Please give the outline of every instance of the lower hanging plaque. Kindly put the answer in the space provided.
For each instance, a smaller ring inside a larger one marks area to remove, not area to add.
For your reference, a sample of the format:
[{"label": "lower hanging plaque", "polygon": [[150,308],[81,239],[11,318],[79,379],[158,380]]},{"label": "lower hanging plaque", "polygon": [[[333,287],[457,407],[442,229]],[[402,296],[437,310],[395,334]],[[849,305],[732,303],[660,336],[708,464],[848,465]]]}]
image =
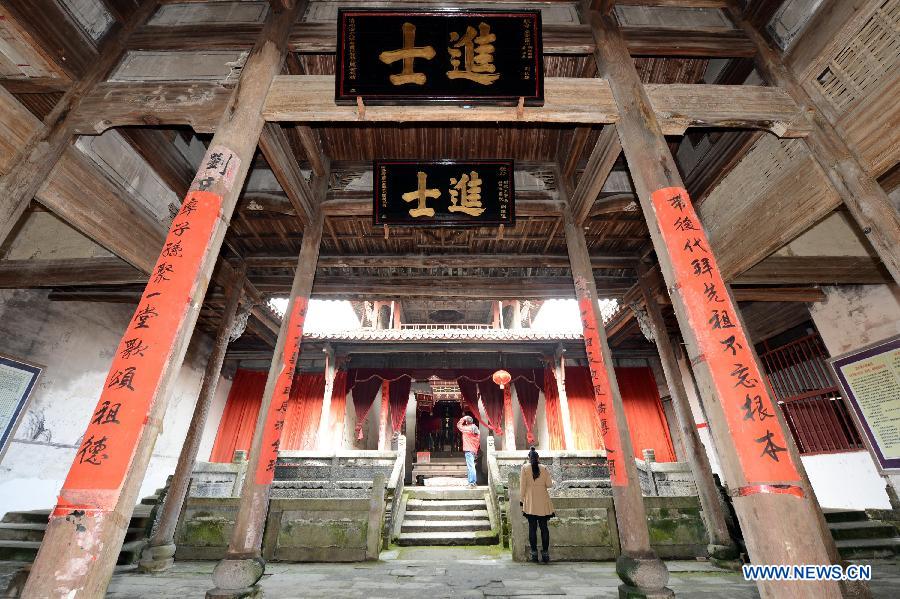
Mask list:
[{"label": "lower hanging plaque", "polygon": [[514,201],[514,176],[513,161],[508,159],[489,160],[449,160],[427,161],[403,160],[374,160],[374,195],[373,220],[375,225],[450,226],[512,226],[515,220]]}]

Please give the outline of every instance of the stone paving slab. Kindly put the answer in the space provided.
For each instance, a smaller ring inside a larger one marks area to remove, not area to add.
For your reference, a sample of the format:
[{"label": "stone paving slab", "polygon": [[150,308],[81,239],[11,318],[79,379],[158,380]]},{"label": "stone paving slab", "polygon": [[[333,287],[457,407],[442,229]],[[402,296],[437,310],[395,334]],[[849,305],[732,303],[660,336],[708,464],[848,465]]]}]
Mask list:
[{"label": "stone paving slab", "polygon": [[[394,549],[383,552],[381,561],[356,564],[323,564],[269,563],[262,584],[266,598],[274,599],[337,598],[358,599],[423,599],[505,597],[520,599],[531,597],[578,599],[616,598],[618,582],[612,563],[552,563],[548,565],[512,562],[508,553],[496,547],[418,547]],[[114,575],[106,597],[114,599],[183,599],[202,598],[211,585],[211,575],[215,562],[178,562],[168,573],[147,575],[132,573]],[[695,599],[755,599],[759,597],[754,584],[744,581],[740,574],[717,569],[707,562],[675,561],[666,563],[672,573],[670,584],[677,596]],[[900,565],[894,560],[880,560],[872,562],[874,577],[871,588],[876,599],[891,599],[900,596]],[[21,565],[0,561],[0,574],[8,576]]]}]

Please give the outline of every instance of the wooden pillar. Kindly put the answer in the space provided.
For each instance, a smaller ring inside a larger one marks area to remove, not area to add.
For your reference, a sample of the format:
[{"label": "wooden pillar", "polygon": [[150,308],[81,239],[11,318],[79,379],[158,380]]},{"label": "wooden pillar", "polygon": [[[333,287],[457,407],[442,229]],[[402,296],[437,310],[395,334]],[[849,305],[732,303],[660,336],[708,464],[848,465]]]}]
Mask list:
[{"label": "wooden pillar", "polygon": [[158,4],[157,0],[146,2],[134,12],[125,24],[102,44],[102,51],[85,75],[68,89],[43,121],[43,126],[37,130],[23,149],[8,174],[0,178],[0,245],[4,241],[66,149],[72,143],[74,115],[77,111],[83,98],[99,83],[105,80],[114,67],[118,64],[127,46],[127,42],[133,31],[143,24],[155,11]]},{"label": "wooden pillar", "polygon": [[617,560],[616,571],[623,583],[619,588],[620,597],[673,597],[672,591],[665,586],[669,578],[665,564],[656,555],[650,544],[647,515],[645,510],[628,426],[602,319],[588,250],[583,229],[575,221],[567,204],[563,213],[567,250],[569,254],[576,295],[583,325],[585,347],[593,386],[596,409],[599,415],[610,475],[616,520],[621,546],[621,554]]},{"label": "wooden pillar", "polygon": [[688,463],[694,477],[709,538],[708,551],[712,559],[721,565],[736,566],[739,552],[729,533],[722,505],[705,448],[700,441],[676,359],[661,310],[645,278],[646,268],[641,262],[638,269],[639,283],[644,300],[652,332],[675,412],[680,435]]},{"label": "wooden pillar", "polygon": [[502,329],[502,312],[501,303],[498,299],[497,301],[492,302],[492,328],[497,329]]},{"label": "wooden pillar", "polygon": [[246,266],[242,264],[229,284],[225,306],[210,355],[208,359],[201,388],[181,453],[155,529],[148,545],[143,552],[139,568],[143,572],[160,572],[169,568],[174,562],[175,546],[174,537],[178,519],[188,492],[193,469],[205,427],[211,403],[216,391],[230,338],[243,291]]},{"label": "wooden pillar", "polygon": [[[788,448],[793,443],[770,393],[728,287],[724,283],[705,234],[683,184],[648,97],[613,18],[590,11],[599,73],[608,80],[619,112],[618,132],[659,262],[702,391],[718,399],[709,403],[709,426],[719,448],[722,465],[752,560],[758,564],[828,564],[830,560],[816,519],[815,508],[803,486],[799,462]],[[762,597],[840,597],[837,582],[760,582],[759,589]]]},{"label": "wooden pillar", "polygon": [[515,427],[515,421],[513,411],[512,382],[504,386],[503,393],[503,420],[504,424],[503,439],[503,450],[516,450]]},{"label": "wooden pillar", "polygon": [[254,155],[263,123],[261,111],[271,82],[281,68],[286,53],[288,36],[299,9],[270,15],[245,64],[228,111],[223,116],[199,170],[175,219],[136,311],[116,351],[111,369],[47,526],[46,532],[24,591],[24,596],[73,599],[101,597],[111,577],[163,417],[170,391],[184,357],[229,222]]},{"label": "wooden pillar", "polygon": [[387,380],[382,382],[381,397],[379,416],[378,435],[378,451],[386,451],[390,449],[389,420],[389,412],[390,408],[389,401],[389,392],[390,384]]},{"label": "wooden pillar", "polygon": [[331,429],[331,420],[330,416],[335,377],[337,370],[337,366],[334,353],[330,345],[326,345],[323,351],[326,353],[325,372],[325,385],[319,427],[318,425],[317,445],[319,450],[328,451],[332,449],[333,437]]},{"label": "wooden pillar", "polygon": [[564,449],[569,450],[576,450],[567,395],[565,387],[565,364],[564,351],[561,344],[557,349],[553,358],[553,365],[554,373],[557,385],[557,390],[560,409],[560,417],[562,421],[563,433]]},{"label": "wooden pillar", "polygon": [[513,300],[512,305],[513,310],[512,323],[511,329],[521,329],[521,300]]},{"label": "wooden pillar", "polygon": [[784,89],[801,108],[805,109],[812,126],[808,135],[804,140],[813,158],[818,162],[861,230],[873,247],[896,283],[900,285],[900,213],[884,190],[873,176],[867,173],[855,149],[849,146],[844,135],[838,132],[827,117],[828,112],[820,107],[828,103],[816,89],[802,87],[783,63],[780,52],[771,46],[754,27],[735,11],[731,11],[733,21],[758,46],[754,65],[767,84]]},{"label": "wooden pillar", "polygon": [[[264,573],[265,563],[261,556],[261,546],[282,430],[293,380],[299,358],[304,325],[319,254],[324,220],[322,212],[318,211],[304,231],[289,300],[282,321],[257,419],[249,456],[249,466],[242,488],[240,506],[226,556],[216,566],[212,576],[217,588],[208,591],[207,597],[240,597],[253,596],[259,589],[256,584]],[[319,181],[323,198],[326,181]]]}]

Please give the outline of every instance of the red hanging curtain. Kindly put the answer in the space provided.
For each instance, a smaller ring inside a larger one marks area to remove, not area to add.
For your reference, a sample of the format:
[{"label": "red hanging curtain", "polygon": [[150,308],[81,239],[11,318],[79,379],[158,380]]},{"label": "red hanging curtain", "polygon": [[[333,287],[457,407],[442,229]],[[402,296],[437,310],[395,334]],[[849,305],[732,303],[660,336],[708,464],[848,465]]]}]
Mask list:
[{"label": "red hanging curtain", "polygon": [[600,425],[600,420],[596,407],[592,381],[588,369],[581,367],[569,367],[566,369],[565,388],[569,407],[572,430],[575,443],[575,449],[588,450],[600,449],[604,447]]},{"label": "red hanging curtain", "polygon": [[478,388],[486,414],[489,420],[488,425],[495,435],[502,435],[503,413],[503,406],[504,392],[500,389],[498,385],[491,380],[478,382]]},{"label": "red hanging curtain", "polygon": [[480,424],[490,428],[490,424],[482,421],[480,411],[478,405],[478,396],[477,383],[469,378],[463,377],[457,379],[463,401],[475,420]]},{"label": "red hanging curtain", "polygon": [[255,371],[238,369],[234,377],[220,422],[216,438],[209,458],[211,462],[230,463],[236,450],[243,450],[249,452],[268,373],[264,371]]},{"label": "red hanging curtain", "polygon": [[348,375],[349,380],[354,381],[352,388],[352,394],[354,407],[356,415],[356,424],[355,428],[357,441],[364,439],[364,423],[378,393],[382,385],[382,380],[379,376],[374,376],[374,372],[370,370],[357,370]]},{"label": "red hanging curtain", "polygon": [[535,440],[533,430],[537,411],[540,389],[537,383],[537,371],[531,370],[527,370],[529,371],[513,373],[516,394],[522,413],[527,435],[527,445],[535,445]]},{"label": "red hanging curtain", "polygon": [[400,432],[404,421],[412,382],[412,379],[408,376],[403,376],[397,380],[390,382],[389,395],[390,414],[392,431],[396,434]]},{"label": "red hanging curtain", "polygon": [[347,382],[348,374],[346,370],[338,370],[334,378],[331,403],[330,418],[332,437],[332,444],[334,448],[340,448],[343,444],[343,432],[346,414],[346,406]]},{"label": "red hanging curtain", "polygon": [[619,387],[622,397],[625,414],[629,425],[635,458],[643,459],[642,449],[654,448],[656,460],[660,462],[675,462],[676,458],[666,417],[660,399],[657,386],[651,369],[647,367],[615,368]]},{"label": "red hanging curtain", "polygon": [[543,389],[545,397],[545,409],[551,449],[556,450],[564,449],[565,444],[557,382],[552,367],[548,366],[544,370],[544,385]]},{"label": "red hanging curtain", "polygon": [[284,450],[312,450],[316,448],[316,441],[321,415],[325,383],[325,373],[301,373],[294,376],[289,398],[288,409],[285,417],[279,449]]}]

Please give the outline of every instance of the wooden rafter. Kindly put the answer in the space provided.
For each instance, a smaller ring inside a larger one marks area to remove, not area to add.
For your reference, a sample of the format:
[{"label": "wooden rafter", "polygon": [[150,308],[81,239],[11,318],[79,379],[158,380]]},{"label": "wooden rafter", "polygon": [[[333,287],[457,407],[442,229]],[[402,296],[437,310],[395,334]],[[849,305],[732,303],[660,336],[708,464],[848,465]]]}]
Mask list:
[{"label": "wooden rafter", "polygon": [[595,201],[599,195],[618,157],[621,153],[621,145],[615,125],[607,125],[600,134],[586,166],[571,197],[571,209],[576,223],[583,223],[590,213]]},{"label": "wooden rafter", "polygon": [[276,123],[267,123],[264,128],[259,140],[259,146],[268,163],[291,203],[297,216],[305,226],[310,222],[314,209],[315,204],[310,186],[300,172],[299,166],[286,134],[280,125]]}]

